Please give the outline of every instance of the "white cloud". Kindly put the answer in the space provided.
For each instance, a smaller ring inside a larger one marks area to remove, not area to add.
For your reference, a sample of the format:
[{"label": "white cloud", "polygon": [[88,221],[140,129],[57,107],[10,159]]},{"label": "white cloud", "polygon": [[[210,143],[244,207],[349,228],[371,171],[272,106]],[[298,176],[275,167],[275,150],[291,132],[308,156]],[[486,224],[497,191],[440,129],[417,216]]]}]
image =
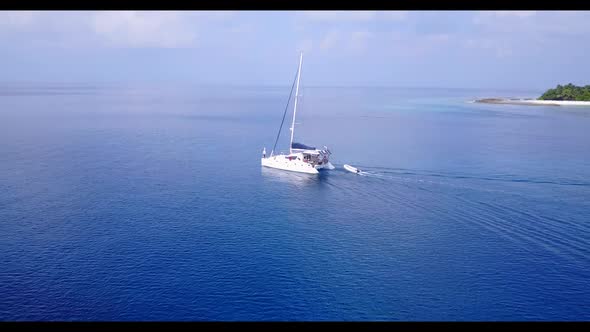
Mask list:
[{"label": "white cloud", "polygon": [[[313,43],[319,50],[324,51],[336,49],[340,51],[345,51],[362,52],[368,48],[370,39],[374,38],[376,35],[370,24],[377,21],[401,21],[407,18],[407,11],[304,11],[296,13],[296,29],[310,35],[314,36]],[[316,24],[328,23],[326,25],[320,26]]]},{"label": "white cloud", "polygon": [[[318,42],[318,48],[322,51],[336,50],[338,51],[359,53],[364,51],[368,48],[370,39],[373,38],[374,34],[365,29],[366,30],[346,31],[332,29],[325,34]],[[305,41],[310,49],[313,42],[309,38]]]},{"label": "white cloud", "polygon": [[364,51],[367,47],[368,41],[373,35],[373,34],[365,30],[363,31],[356,31],[351,33],[350,38],[350,44],[349,44],[352,50],[357,51]]},{"label": "white cloud", "polygon": [[513,54],[513,51],[506,41],[501,41],[493,39],[470,39],[465,41],[465,47],[473,49],[479,49],[490,52],[501,58],[509,56]]},{"label": "white cloud", "polygon": [[300,51],[306,53],[308,53],[312,51],[313,50],[313,46],[314,44],[312,39],[305,39],[301,41],[300,41],[297,46],[297,50],[298,52]]},{"label": "white cloud", "polygon": [[328,50],[336,46],[337,44],[341,39],[341,34],[339,31],[335,30],[330,30],[324,37],[321,41],[319,46],[321,50]]},{"label": "white cloud", "polygon": [[473,18],[473,22],[477,25],[492,27],[497,28],[506,27],[506,26],[510,27],[514,25],[521,25],[527,22],[531,19],[535,17],[537,13],[536,11],[485,11],[481,12],[477,12]]},{"label": "white cloud", "polygon": [[505,57],[515,54],[542,54],[556,49],[577,39],[581,41],[579,45],[571,49],[572,52],[582,52],[586,43],[581,40],[585,40],[590,32],[590,13],[581,11],[492,11],[488,12],[477,12],[473,17],[472,21],[479,37],[479,42],[471,41],[463,45],[469,48],[479,48],[490,52],[500,57]]},{"label": "white cloud", "polygon": [[235,52],[250,48],[252,44],[259,40],[260,22],[235,11],[40,11],[20,12],[0,11],[0,43],[13,46],[16,41],[22,46],[38,48],[75,49],[128,48],[179,48],[196,47]]},{"label": "white cloud", "polygon": [[555,12],[543,12],[538,15],[534,29],[540,34],[545,35],[548,33],[553,33],[563,35],[578,35],[587,40],[587,37],[590,32],[590,12],[586,11],[559,11]]},{"label": "white cloud", "polygon": [[397,21],[406,19],[408,12],[406,11],[304,11],[299,14],[309,21],[322,22],[366,22],[378,19],[390,20]]},{"label": "white cloud", "polygon": [[166,48],[190,46],[194,44],[196,37],[196,32],[188,26],[184,19],[185,13],[173,12],[144,12],[122,11],[115,11],[113,12],[99,12],[95,14],[93,22],[94,32],[111,46],[136,47],[162,47]]},{"label": "white cloud", "polygon": [[4,42],[8,41],[10,43],[16,41],[23,45],[37,47],[69,47],[82,45],[92,43],[94,35],[89,26],[88,22],[92,15],[90,12],[38,11],[8,11],[4,12],[0,12],[0,29],[5,30],[2,36]]},{"label": "white cloud", "polygon": [[451,37],[449,34],[439,33],[440,34],[435,34],[427,35],[426,37],[429,41],[439,43],[444,43],[449,41]]},{"label": "white cloud", "polygon": [[491,13],[496,16],[499,17],[509,17],[526,18],[534,16],[538,12],[534,11],[493,11],[489,13]]},{"label": "white cloud", "polygon": [[405,20],[407,17],[408,12],[406,11],[380,11],[379,14],[381,18],[392,20]]},{"label": "white cloud", "polygon": [[306,11],[302,13],[304,17],[310,20],[317,21],[331,22],[340,21],[355,21],[359,22],[367,21],[371,20],[375,18],[377,13],[376,11]]},{"label": "white cloud", "polygon": [[0,11],[0,26],[21,27],[28,26],[32,24],[34,20],[38,15],[38,12],[26,11]]},{"label": "white cloud", "polygon": [[225,11],[221,10],[223,11],[208,11],[188,12],[185,13],[191,13],[192,15],[197,17],[202,20],[227,20],[235,17],[239,13],[236,11],[231,11],[229,10]]},{"label": "white cloud", "polygon": [[455,36],[445,33],[430,33],[426,34],[411,32],[392,31],[389,38],[383,40],[383,44],[388,45],[387,52],[401,56],[414,57],[423,56],[437,52],[439,52],[444,49],[450,50],[454,48],[458,41],[458,40]]}]

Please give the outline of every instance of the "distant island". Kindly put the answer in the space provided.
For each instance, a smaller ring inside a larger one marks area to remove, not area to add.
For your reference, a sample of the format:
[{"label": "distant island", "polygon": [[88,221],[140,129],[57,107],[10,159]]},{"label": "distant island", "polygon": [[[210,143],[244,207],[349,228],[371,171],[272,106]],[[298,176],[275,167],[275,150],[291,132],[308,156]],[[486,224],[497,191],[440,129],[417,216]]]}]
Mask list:
[{"label": "distant island", "polygon": [[478,99],[474,101],[478,103],[499,104],[537,105],[552,106],[590,106],[590,85],[582,86],[577,86],[570,83],[564,86],[558,84],[556,88],[548,90],[536,99],[528,98],[524,99],[520,98],[497,98],[499,97]]}]

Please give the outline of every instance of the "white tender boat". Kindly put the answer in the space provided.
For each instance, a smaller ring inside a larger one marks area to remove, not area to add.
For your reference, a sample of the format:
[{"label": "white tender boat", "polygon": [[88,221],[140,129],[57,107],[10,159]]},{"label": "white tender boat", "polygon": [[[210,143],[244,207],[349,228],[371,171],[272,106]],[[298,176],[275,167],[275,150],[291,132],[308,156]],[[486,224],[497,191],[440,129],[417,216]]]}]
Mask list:
[{"label": "white tender boat", "polygon": [[[289,154],[273,154],[276,146],[285,117],[289,102],[287,105],[275,144],[271,151],[270,156],[266,157],[266,148],[263,149],[263,156],[261,159],[261,165],[267,167],[290,171],[313,174],[318,174],[320,170],[327,169],[334,169],[335,167],[330,163],[329,158],[331,154],[330,150],[325,146],[321,149],[303,144],[293,142],[295,121],[297,108],[297,102],[299,95],[299,86],[303,53],[301,53],[296,80],[296,90],[294,100],[294,109],[293,113],[292,124],[290,128],[291,134],[289,149]],[[292,86],[291,95],[293,90]]]},{"label": "white tender boat", "polygon": [[361,172],[361,170],[350,165],[346,164],[343,165],[343,166],[345,170],[346,170],[353,173],[360,174]]}]

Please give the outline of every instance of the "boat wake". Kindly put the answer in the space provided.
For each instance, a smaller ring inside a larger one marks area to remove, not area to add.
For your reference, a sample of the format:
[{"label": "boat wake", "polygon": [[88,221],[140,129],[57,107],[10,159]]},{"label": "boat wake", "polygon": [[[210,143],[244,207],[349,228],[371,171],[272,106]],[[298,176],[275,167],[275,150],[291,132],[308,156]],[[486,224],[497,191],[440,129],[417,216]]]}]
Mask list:
[{"label": "boat wake", "polygon": [[[553,213],[552,206],[563,206],[563,199],[558,195],[551,195],[551,188],[557,185],[572,193],[572,197],[580,196],[580,190],[587,191],[590,187],[590,183],[573,179],[559,179],[527,178],[504,174],[492,175],[483,175],[437,172],[408,169],[376,167],[357,165],[365,181],[354,181],[356,177],[343,177],[337,181],[339,189],[351,196],[359,196],[365,199],[376,199],[412,214],[435,215],[437,220],[452,220],[454,224],[476,229],[480,233],[500,237],[527,252],[548,253],[559,257],[562,262],[570,262],[577,265],[588,263],[587,246],[589,226],[584,223],[580,223],[576,214],[567,210],[562,213]],[[341,164],[336,167],[340,172],[349,174]],[[417,200],[408,199],[408,196],[424,198]],[[520,202],[517,209],[513,204],[514,200]],[[358,184],[351,185],[350,180]]]},{"label": "boat wake", "polygon": [[[563,179],[525,178],[512,175],[491,175],[485,176],[469,174],[434,172],[408,169],[376,167],[364,166],[362,165],[358,167],[363,170],[359,175],[363,175],[383,179],[420,182],[425,182],[441,184],[450,184],[456,180],[477,180],[493,182],[519,183],[530,184],[543,184],[566,186],[573,186],[590,187],[590,182],[573,179]],[[429,180],[424,178],[435,178]]]}]

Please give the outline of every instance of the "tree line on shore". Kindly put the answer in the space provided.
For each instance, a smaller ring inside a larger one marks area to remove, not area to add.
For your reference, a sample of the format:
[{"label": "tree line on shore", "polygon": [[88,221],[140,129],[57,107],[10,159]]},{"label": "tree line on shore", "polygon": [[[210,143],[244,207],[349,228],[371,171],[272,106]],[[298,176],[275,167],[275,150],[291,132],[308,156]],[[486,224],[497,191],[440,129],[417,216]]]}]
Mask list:
[{"label": "tree line on shore", "polygon": [[582,86],[577,86],[570,83],[564,86],[558,84],[556,88],[547,90],[538,100],[553,100],[576,101],[590,101],[590,85]]}]

